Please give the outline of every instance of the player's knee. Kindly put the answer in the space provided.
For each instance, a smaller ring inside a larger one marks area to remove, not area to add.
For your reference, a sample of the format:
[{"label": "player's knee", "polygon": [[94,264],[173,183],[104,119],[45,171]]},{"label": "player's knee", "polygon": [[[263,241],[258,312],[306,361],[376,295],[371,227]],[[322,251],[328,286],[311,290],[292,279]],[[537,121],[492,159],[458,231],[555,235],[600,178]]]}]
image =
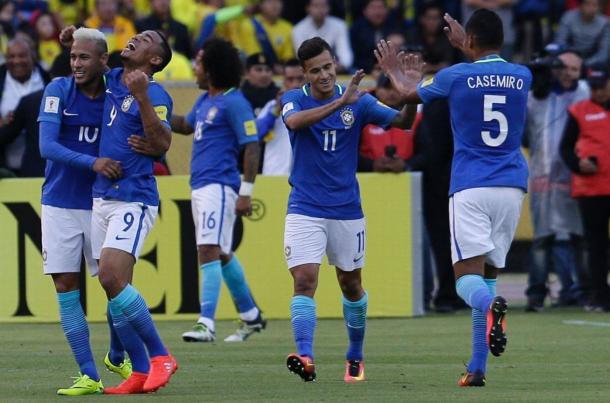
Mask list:
[{"label": "player's knee", "polygon": [[220,247],[216,245],[199,245],[198,248],[200,263],[204,264],[220,260]]},{"label": "player's knee", "polygon": [[311,276],[306,276],[300,275],[302,276],[294,276],[294,288],[295,294],[300,295],[304,295],[308,296],[313,297],[314,294],[317,287],[317,280]]},{"label": "player's knee", "polygon": [[341,290],[345,297],[349,299],[354,298],[363,294],[363,291],[360,277],[352,276],[345,276],[341,278],[339,284],[340,284]]}]

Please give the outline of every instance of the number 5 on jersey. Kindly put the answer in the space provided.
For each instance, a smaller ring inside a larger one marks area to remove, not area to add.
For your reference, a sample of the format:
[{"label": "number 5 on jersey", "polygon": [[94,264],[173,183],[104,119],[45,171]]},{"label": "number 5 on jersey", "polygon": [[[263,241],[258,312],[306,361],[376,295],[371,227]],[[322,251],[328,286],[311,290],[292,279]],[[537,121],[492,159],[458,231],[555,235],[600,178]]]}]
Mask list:
[{"label": "number 5 on jersey", "polygon": [[499,135],[495,138],[491,138],[491,131],[482,131],[481,134],[483,140],[486,145],[493,147],[497,147],[504,143],[507,137],[508,131],[508,122],[506,117],[502,112],[493,110],[494,104],[506,104],[506,96],[490,95],[484,95],[484,113],[483,117],[485,122],[489,122],[494,120],[498,121],[499,127]]}]

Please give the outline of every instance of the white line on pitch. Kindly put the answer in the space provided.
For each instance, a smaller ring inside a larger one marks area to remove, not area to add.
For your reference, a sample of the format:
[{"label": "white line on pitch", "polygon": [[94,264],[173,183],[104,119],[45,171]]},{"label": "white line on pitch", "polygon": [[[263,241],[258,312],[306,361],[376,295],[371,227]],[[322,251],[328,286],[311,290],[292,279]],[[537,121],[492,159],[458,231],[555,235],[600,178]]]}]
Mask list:
[{"label": "white line on pitch", "polygon": [[606,322],[595,322],[576,320],[564,320],[563,323],[566,324],[570,325],[589,326],[606,327],[610,327],[610,323]]}]

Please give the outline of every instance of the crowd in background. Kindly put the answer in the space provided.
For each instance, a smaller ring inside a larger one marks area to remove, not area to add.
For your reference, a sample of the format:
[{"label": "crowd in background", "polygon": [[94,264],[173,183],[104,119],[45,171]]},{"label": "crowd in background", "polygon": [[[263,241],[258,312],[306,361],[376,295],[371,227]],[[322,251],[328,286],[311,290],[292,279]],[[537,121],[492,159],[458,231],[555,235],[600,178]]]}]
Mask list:
[{"label": "crowd in background", "polygon": [[[260,135],[262,147],[261,170],[262,174],[289,174],[291,166],[290,146],[279,113],[279,97],[287,89],[299,87],[304,79],[295,56],[302,41],[318,35],[330,44],[336,56],[338,73],[348,74],[362,68],[376,84],[372,92],[389,107],[400,108],[400,99],[376,64],[373,51],[380,39],[390,40],[402,50],[422,55],[429,75],[465,59],[450,44],[443,31],[445,12],[464,23],[477,8],[484,7],[496,11],[504,22],[505,42],[501,56],[508,61],[529,64],[535,79],[530,105],[531,117],[524,137],[532,155],[532,212],[534,216],[534,256],[528,292],[528,310],[542,311],[548,291],[548,271],[558,272],[563,286],[558,305],[582,304],[590,310],[610,310],[608,287],[597,293],[604,296],[593,302],[585,296],[592,283],[583,269],[583,235],[578,206],[570,203],[570,170],[558,153],[570,105],[590,96],[586,79],[588,68],[601,71],[610,64],[610,8],[606,0],[188,0],[4,0],[0,2],[0,109],[0,176],[44,176],[44,163],[38,151],[37,113],[44,87],[53,77],[70,75],[69,52],[57,40],[62,27],[73,25],[100,29],[108,39],[111,67],[121,66],[120,54],[135,33],[157,29],[166,35],[175,53],[170,64],[154,77],[158,81],[194,81],[192,61],[205,39],[214,34],[231,40],[242,53],[247,72],[241,88],[265,129]],[[448,107],[442,100],[420,108],[414,129],[408,132],[366,126],[362,134],[358,169],[362,172],[424,171],[423,202],[427,236],[436,267],[438,290],[432,299],[432,270],[426,270],[426,306],[433,302],[438,311],[447,312],[466,307],[455,291],[448,240],[449,226],[446,204],[453,147]],[[566,215],[575,221],[556,225],[557,213]],[[274,82],[273,76],[284,76],[283,89]],[[558,205],[558,194],[568,201]],[[160,166],[158,173],[167,172],[167,167]]]}]

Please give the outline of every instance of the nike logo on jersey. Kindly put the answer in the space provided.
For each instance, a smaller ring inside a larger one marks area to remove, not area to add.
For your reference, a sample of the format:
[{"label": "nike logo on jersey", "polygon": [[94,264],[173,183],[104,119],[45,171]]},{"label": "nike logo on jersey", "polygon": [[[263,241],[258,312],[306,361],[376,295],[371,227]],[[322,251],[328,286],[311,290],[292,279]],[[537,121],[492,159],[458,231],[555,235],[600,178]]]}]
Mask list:
[{"label": "nike logo on jersey", "polygon": [[360,261],[363,257],[365,255],[363,255],[358,258],[353,260],[354,263]]},{"label": "nike logo on jersey", "polygon": [[115,238],[115,240],[119,241],[122,240],[126,240],[130,238],[126,237],[119,237],[118,234]]},{"label": "nike logo on jersey", "polygon": [[78,116],[78,113],[71,113],[67,112],[67,109],[64,109],[63,114],[66,116]]},{"label": "nike logo on jersey", "polygon": [[106,89],[106,93],[111,94],[112,94],[112,91],[110,89]]}]

